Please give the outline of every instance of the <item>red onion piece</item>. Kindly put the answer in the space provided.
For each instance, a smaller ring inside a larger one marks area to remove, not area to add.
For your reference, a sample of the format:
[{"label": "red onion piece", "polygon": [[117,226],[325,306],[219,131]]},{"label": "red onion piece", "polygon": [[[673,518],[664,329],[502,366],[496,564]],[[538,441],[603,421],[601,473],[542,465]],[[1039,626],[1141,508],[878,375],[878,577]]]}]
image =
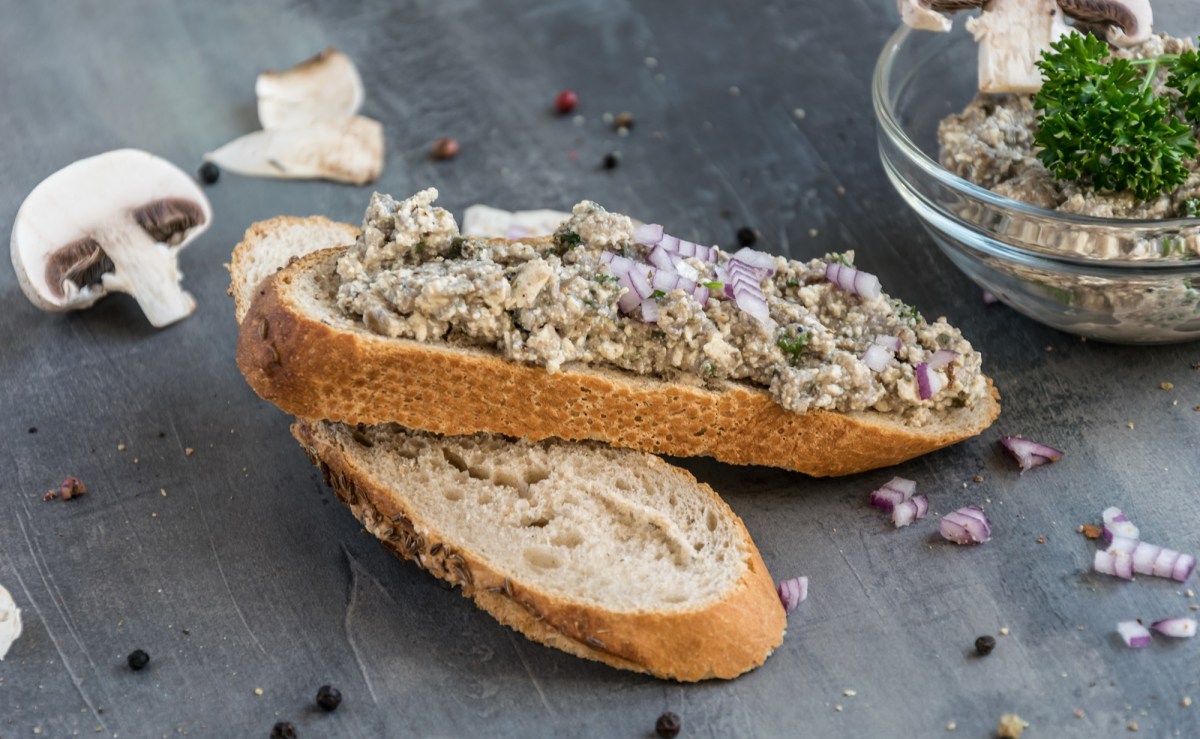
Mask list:
[{"label": "red onion piece", "polygon": [[681,276],[694,282],[698,282],[700,278],[700,273],[693,267],[678,256],[671,255],[672,262],[675,272]]},{"label": "red onion piece", "polygon": [[808,579],[805,575],[778,582],[777,591],[786,614],[791,614],[807,597]]},{"label": "red onion piece", "polygon": [[1094,555],[1093,568],[1099,573],[1118,577],[1128,580],[1133,578],[1134,571],[1131,557],[1123,553],[1112,553],[1102,550],[1097,550]]},{"label": "red onion piece", "polygon": [[1116,507],[1111,507],[1102,512],[1102,518],[1104,522],[1102,529],[1102,534],[1106,542],[1112,542],[1115,537],[1119,537],[1137,540],[1140,536],[1140,531],[1128,518],[1122,510]]},{"label": "red onion piece", "polygon": [[874,339],[872,343],[886,347],[894,352],[898,352],[902,349],[903,344],[900,338],[896,336],[877,335]]},{"label": "red onion piece", "polygon": [[928,400],[940,392],[946,386],[947,382],[946,378],[942,375],[932,370],[928,363],[922,362],[915,366],[915,373],[918,385],[918,391],[919,397],[923,400]]},{"label": "red onion piece", "polygon": [[746,246],[733,254],[730,258],[731,261],[743,263],[759,269],[766,270],[768,275],[773,274],[777,271],[777,264],[775,258],[770,254],[747,247]]},{"label": "red onion piece", "polygon": [[968,506],[943,516],[939,524],[939,529],[942,536],[948,540],[960,545],[984,543],[990,539],[990,523],[982,510],[976,506]]},{"label": "red onion piece", "polygon": [[1177,638],[1190,638],[1194,637],[1197,631],[1197,620],[1190,618],[1169,618],[1156,621],[1151,624],[1151,628],[1166,636]]},{"label": "red onion piece", "polygon": [[649,263],[660,270],[662,270],[674,272],[674,263],[669,252],[660,245],[654,247],[649,253],[647,257]]},{"label": "red onion piece", "polygon": [[925,495],[915,495],[910,499],[896,504],[892,512],[892,520],[896,528],[907,526],[925,516],[928,510],[928,503]]},{"label": "red onion piece", "polygon": [[641,309],[641,316],[644,323],[656,323],[659,317],[659,307],[656,300],[650,299],[648,300],[643,300],[640,305]]},{"label": "red onion piece", "polygon": [[951,350],[940,349],[936,351],[928,361],[929,369],[939,369],[948,365],[959,356],[959,353]]},{"label": "red onion piece", "polygon": [[662,239],[664,235],[664,227],[659,224],[645,224],[635,228],[633,238],[636,243],[647,246],[657,245]]},{"label": "red onion piece", "polygon": [[1126,514],[1120,509],[1114,506],[1112,506],[1102,511],[1102,519],[1105,523],[1120,522],[1126,522],[1130,521]]},{"label": "red onion piece", "polygon": [[710,293],[709,289],[702,285],[697,285],[694,289],[692,293],[693,296],[701,306],[702,308],[706,306]]},{"label": "red onion piece", "polygon": [[880,283],[876,276],[838,263],[828,263],[826,267],[825,276],[827,280],[834,283],[844,290],[868,299],[878,298],[881,293]]},{"label": "red onion piece", "polygon": [[915,481],[899,477],[895,477],[876,490],[871,492],[870,499],[871,505],[887,511],[892,511],[895,505],[908,500],[912,497],[916,489]]},{"label": "red onion piece", "polygon": [[628,272],[628,277],[635,293],[642,300],[649,299],[652,295],[654,290],[645,270],[637,266]]},{"label": "red onion piece", "polygon": [[1022,472],[1049,462],[1056,462],[1061,459],[1063,452],[1054,448],[1016,436],[1004,436],[999,440],[1002,445],[1019,464]]},{"label": "red onion piece", "polygon": [[767,329],[773,331],[776,324],[770,316],[768,303],[761,287],[762,278],[754,268],[741,262],[731,261],[727,263],[729,276],[726,287],[727,294],[731,295],[738,308],[752,316]]},{"label": "red onion piece", "polygon": [[1094,560],[1094,569],[1099,572],[1132,580],[1134,573],[1173,579],[1180,582],[1187,581],[1195,567],[1195,556],[1156,545],[1124,537],[1116,536],[1106,550],[1097,551]]},{"label": "red onion piece", "polygon": [[1150,646],[1152,639],[1150,632],[1141,624],[1136,621],[1124,621],[1118,623],[1117,628],[1118,632],[1128,647],[1135,648],[1142,648]]},{"label": "red onion piece", "polygon": [[618,284],[627,289],[618,299],[618,306],[622,313],[627,314],[631,312],[641,304],[641,299],[636,293],[630,280],[629,273],[625,272],[618,276]]},{"label": "red onion piece", "polygon": [[1179,582],[1184,582],[1189,578],[1196,566],[1196,557],[1190,554],[1181,554],[1176,562],[1171,578]]},{"label": "red onion piece", "polygon": [[874,372],[880,372],[884,370],[889,362],[892,358],[892,353],[882,345],[872,344],[867,349],[862,357],[862,361]]},{"label": "red onion piece", "polygon": [[994,294],[986,289],[982,291],[982,297],[981,295],[982,302],[986,305],[990,305],[994,304],[998,302],[998,298]]}]

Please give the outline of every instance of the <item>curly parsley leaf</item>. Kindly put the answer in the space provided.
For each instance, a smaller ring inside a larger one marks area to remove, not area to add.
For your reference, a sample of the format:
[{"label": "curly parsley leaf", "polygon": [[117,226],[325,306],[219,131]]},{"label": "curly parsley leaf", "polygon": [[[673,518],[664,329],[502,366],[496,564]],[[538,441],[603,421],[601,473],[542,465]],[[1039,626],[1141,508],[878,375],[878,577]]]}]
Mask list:
[{"label": "curly parsley leaf", "polygon": [[582,241],[580,235],[572,231],[560,231],[555,234],[555,239],[559,246],[569,250],[579,246]]},{"label": "curly parsley leaf", "polygon": [[1183,183],[1189,174],[1185,161],[1196,157],[1198,151],[1192,128],[1175,115],[1170,98],[1156,96],[1151,85],[1160,60],[1147,60],[1145,65],[1110,56],[1107,44],[1091,35],[1068,34],[1053,44],[1037,64],[1045,79],[1033,102],[1040,112],[1034,142],[1042,149],[1037,156],[1058,179],[1084,182],[1096,190],[1131,191],[1140,199],[1153,197]]},{"label": "curly parsley leaf", "polygon": [[801,332],[794,334],[787,331],[782,331],[777,340],[777,345],[788,358],[791,365],[794,366],[798,363],[800,356],[808,344],[809,336],[807,332]]},{"label": "curly parsley leaf", "polygon": [[1178,104],[1187,120],[1194,125],[1200,126],[1200,54],[1195,50],[1189,50],[1179,55],[1178,59],[1172,64],[1172,71],[1167,84],[1179,92]]}]

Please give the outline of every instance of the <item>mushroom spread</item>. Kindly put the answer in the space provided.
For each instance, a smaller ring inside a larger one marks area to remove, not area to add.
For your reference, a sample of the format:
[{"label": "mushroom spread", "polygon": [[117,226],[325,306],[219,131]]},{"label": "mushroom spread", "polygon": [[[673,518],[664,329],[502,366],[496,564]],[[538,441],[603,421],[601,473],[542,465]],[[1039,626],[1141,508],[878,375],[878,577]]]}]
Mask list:
[{"label": "mushroom spread", "polygon": [[[339,261],[339,305],[373,332],[388,336],[493,348],[512,360],[545,366],[551,373],[575,361],[716,388],[735,380],[763,386],[784,409],[802,413],[810,409],[893,411],[915,426],[932,422],[938,410],[973,405],[987,393],[978,353],[944,318],[928,324],[915,310],[875,290],[853,290],[869,280],[846,280],[847,275],[870,276],[852,269],[850,253],[804,263],[756,252],[757,268],[735,264],[737,256],[699,246],[696,255],[682,259],[678,271],[696,275],[687,288],[659,289],[635,297],[616,267],[625,259],[641,281],[657,271],[646,263],[653,251],[640,242],[631,219],[585,200],[555,234],[554,241],[489,241],[460,237],[453,215],[432,205],[437,190],[427,189],[402,202],[377,192],[366,211],[362,235]],[[766,312],[752,311],[726,293],[721,277],[736,285],[750,273]]]},{"label": "mushroom spread", "polygon": [[76,162],[48,177],[31,192],[16,215],[11,242],[11,256],[22,289],[34,304],[47,311],[63,311],[87,308],[109,292],[124,292],[133,296],[154,327],[166,326],[187,316],[194,310],[195,302],[179,285],[178,252],[207,228],[212,218],[209,203],[192,178],[165,160],[140,150],[116,150]]}]

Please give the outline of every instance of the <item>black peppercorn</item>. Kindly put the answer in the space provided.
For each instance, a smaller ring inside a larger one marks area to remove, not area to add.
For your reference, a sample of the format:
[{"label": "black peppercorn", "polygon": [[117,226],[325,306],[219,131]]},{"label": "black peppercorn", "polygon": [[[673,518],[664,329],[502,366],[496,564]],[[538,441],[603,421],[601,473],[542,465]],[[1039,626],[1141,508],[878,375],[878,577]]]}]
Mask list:
[{"label": "black peppercorn", "polygon": [[150,659],[149,655],[144,650],[138,649],[130,653],[127,658],[128,666],[133,670],[137,671],[146,667]]},{"label": "black peppercorn", "polygon": [[297,739],[297,731],[295,725],[290,722],[282,721],[275,724],[270,735],[271,739]]},{"label": "black peppercorn", "polygon": [[753,229],[743,226],[737,230],[736,236],[738,244],[743,247],[748,247],[753,245],[757,240],[757,235]]},{"label": "black peppercorn", "polygon": [[991,653],[996,645],[995,637],[988,635],[978,637],[975,641],[975,647],[976,651],[979,656],[985,656]]},{"label": "black peppercorn", "polygon": [[680,718],[677,714],[668,711],[662,714],[658,719],[656,723],[655,730],[658,736],[667,739],[672,739],[680,733],[681,727],[681,722]]},{"label": "black peppercorn", "polygon": [[217,182],[220,176],[220,169],[214,162],[206,161],[200,167],[198,171],[198,175],[201,182],[207,185],[213,184]]},{"label": "black peppercorn", "polygon": [[603,168],[607,170],[615,169],[618,166],[620,159],[619,155],[615,152],[610,152],[604,156],[602,163]]},{"label": "black peppercorn", "polygon": [[328,685],[323,685],[319,689],[316,695],[316,702],[319,707],[328,712],[332,711],[338,708],[342,699],[341,694],[339,690]]}]

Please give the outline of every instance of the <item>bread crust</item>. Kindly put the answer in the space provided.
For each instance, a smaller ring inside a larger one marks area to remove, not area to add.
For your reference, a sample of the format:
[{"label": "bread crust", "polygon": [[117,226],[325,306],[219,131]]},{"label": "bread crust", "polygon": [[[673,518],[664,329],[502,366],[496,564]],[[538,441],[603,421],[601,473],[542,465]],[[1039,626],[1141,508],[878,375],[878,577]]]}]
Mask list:
[{"label": "bread crust", "polygon": [[410,560],[437,577],[460,587],[464,596],[473,598],[479,607],[534,641],[615,667],[686,682],[715,678],[731,679],[760,665],[782,641],[787,620],[767,569],[740,519],[708,486],[696,481],[690,474],[653,457],[647,462],[683,479],[709,497],[711,506],[736,524],[737,551],[744,557],[746,571],[722,600],[705,607],[688,610],[644,611],[615,611],[539,591],[502,572],[472,551],[469,542],[448,541],[406,503],[402,483],[384,487],[318,422],[297,419],[290,430],[339,497],[366,529],[402,558]]},{"label": "bread crust", "polygon": [[998,395],[989,380],[990,398],[973,408],[950,410],[947,421],[934,427],[910,428],[890,415],[873,412],[838,413],[818,410],[800,414],[784,411],[763,389],[744,383],[729,383],[721,390],[587,366],[569,365],[554,374],[541,367],[510,362],[493,351],[378,336],[348,318],[313,315],[306,309],[297,286],[317,275],[332,281],[337,260],[345,248],[319,250],[297,260],[261,285],[240,328],[236,363],[258,395],[296,416],[365,424],[391,423],[453,436],[487,432],[531,439],[597,440],[616,446],[675,456],[710,456],[726,463],[780,467],[816,476],[844,475],[894,465],[981,433],[999,414]]}]

